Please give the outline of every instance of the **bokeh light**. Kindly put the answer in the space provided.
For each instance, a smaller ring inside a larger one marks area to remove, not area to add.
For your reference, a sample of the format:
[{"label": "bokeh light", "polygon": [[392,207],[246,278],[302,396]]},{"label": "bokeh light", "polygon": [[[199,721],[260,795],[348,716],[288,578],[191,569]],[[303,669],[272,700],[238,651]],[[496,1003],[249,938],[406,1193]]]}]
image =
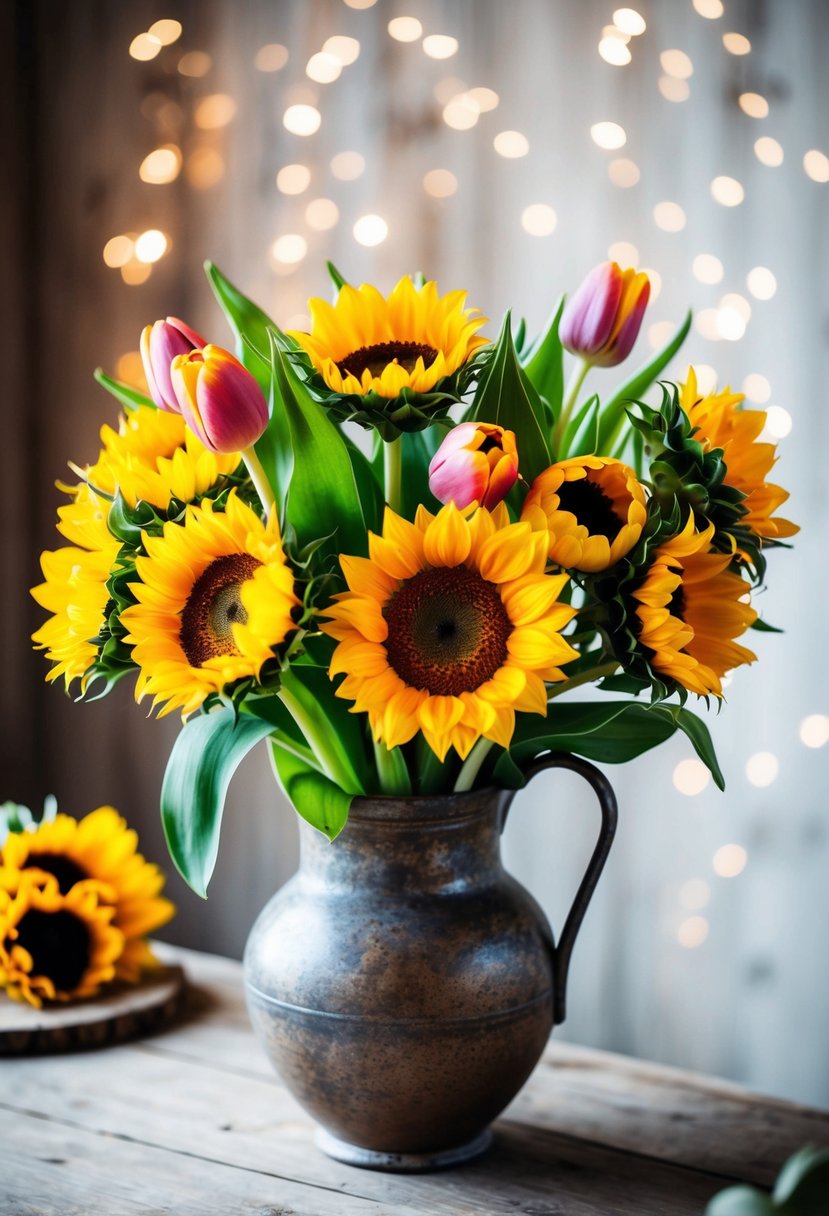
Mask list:
[{"label": "bokeh light", "polygon": [[386,222],[381,216],[374,214],[368,214],[358,218],[353,227],[353,234],[356,241],[360,244],[367,247],[373,247],[382,243],[388,235],[388,226]]},{"label": "bokeh light", "polygon": [[778,441],[787,437],[792,430],[793,422],[791,414],[783,407],[776,405],[772,405],[767,408],[765,425],[762,434],[764,440]]},{"label": "bokeh light", "polygon": [[169,238],[159,229],[148,229],[140,234],[135,240],[134,253],[137,261],[146,264],[152,264],[160,260],[168,250],[170,246]]},{"label": "bokeh light", "polygon": [[271,253],[274,260],[283,265],[292,266],[297,264],[303,260],[307,253],[307,240],[300,234],[291,233],[281,235],[271,244]]},{"label": "bokeh light", "polygon": [[557,215],[552,206],[542,203],[536,203],[527,206],[523,211],[521,217],[521,223],[524,230],[529,234],[535,236],[546,236],[551,234],[557,226]]},{"label": "bokeh light", "polygon": [[677,939],[683,947],[691,949],[701,946],[708,936],[710,927],[707,919],[700,915],[695,915],[682,920],[677,932]]},{"label": "bokeh light", "polygon": [[444,107],[442,114],[443,120],[450,128],[457,130],[469,130],[477,124],[480,113],[478,105],[469,93],[460,93],[452,98]]},{"label": "bokeh light", "polygon": [[611,121],[602,121],[592,125],[590,129],[591,138],[598,147],[607,150],[615,150],[625,145],[627,138],[624,128],[620,125]]},{"label": "bokeh light", "polygon": [[744,870],[748,860],[746,848],[738,844],[730,843],[718,848],[712,857],[712,868],[718,876],[726,878],[736,877]]},{"label": "bokeh light", "polygon": [[422,44],[423,51],[428,57],[438,60],[443,60],[453,57],[458,51],[458,40],[448,35],[433,34],[424,38]]},{"label": "bokeh light", "polygon": [[218,150],[208,146],[197,148],[189,155],[185,163],[185,173],[189,184],[195,189],[202,190],[211,188],[221,181],[225,173],[225,164],[224,159]]},{"label": "bokeh light", "polygon": [[478,107],[480,113],[490,112],[498,107],[500,99],[498,93],[492,89],[484,86],[477,86],[467,91],[468,95]]},{"label": "bokeh light", "polygon": [[131,41],[129,48],[129,56],[138,61],[145,62],[154,59],[162,49],[162,41],[156,36],[145,32],[138,35]]},{"label": "bokeh light", "polygon": [[402,16],[393,18],[388,22],[387,29],[390,36],[397,41],[406,43],[418,41],[421,37],[423,31],[421,22],[416,17]]},{"label": "bokeh light", "polygon": [[704,878],[691,878],[682,883],[679,889],[678,896],[680,905],[686,910],[695,911],[705,907],[710,902],[710,885]]},{"label": "bokeh light", "polygon": [[777,288],[777,279],[771,270],[765,267],[755,267],[747,274],[747,286],[752,295],[759,300],[769,300],[775,295]]},{"label": "bokeh light", "polygon": [[784,151],[782,146],[775,138],[764,136],[757,139],[754,144],[755,154],[760,163],[770,167],[779,167],[784,161]]},{"label": "bokeh light", "polygon": [[311,181],[311,170],[306,164],[295,163],[281,167],[276,176],[276,185],[280,192],[290,195],[300,194],[307,190]]},{"label": "bokeh light", "polygon": [[771,386],[769,380],[764,376],[758,373],[750,373],[743,379],[742,389],[750,403],[762,405],[769,401],[771,394]]},{"label": "bokeh light", "polygon": [[624,40],[617,35],[609,35],[601,38],[598,44],[598,53],[603,60],[613,66],[625,66],[631,62],[632,56]]},{"label": "bokeh light", "polygon": [[619,188],[629,188],[634,186],[639,182],[641,174],[639,168],[634,161],[627,158],[615,158],[608,164],[608,174],[612,183]]},{"label": "bokeh light", "polygon": [[268,73],[279,71],[288,62],[289,56],[288,48],[279,43],[269,43],[260,47],[255,56],[254,63],[257,70]]},{"label": "bokeh light", "polygon": [[745,36],[736,32],[728,32],[723,34],[722,39],[725,49],[730,53],[736,56],[742,56],[751,52],[751,41]]},{"label": "bokeh light", "polygon": [[185,54],[178,60],[177,69],[180,75],[192,78],[201,78],[209,72],[212,66],[212,57],[207,53],[196,49]]},{"label": "bokeh light", "polygon": [[120,234],[109,239],[106,243],[103,250],[103,259],[106,265],[111,268],[119,268],[127,264],[134,256],[134,237],[124,234]]},{"label": "bokeh light", "polygon": [[359,178],[365,170],[366,162],[363,155],[355,151],[343,151],[335,155],[330,162],[330,168],[334,177],[344,181],[350,181]]},{"label": "bokeh light", "polygon": [[669,49],[660,53],[660,63],[666,75],[684,80],[690,78],[693,73],[693,64],[689,56],[680,49]]},{"label": "bokeh light", "polygon": [[508,159],[514,159],[526,156],[529,150],[529,143],[525,135],[515,130],[507,130],[498,133],[493,139],[493,146],[497,154]]},{"label": "bokeh light", "polygon": [[139,175],[142,181],[152,184],[165,184],[174,181],[181,170],[182,158],[180,149],[175,145],[166,145],[150,152],[141,163],[139,170]]},{"label": "bokeh light", "polygon": [[157,39],[164,46],[170,45],[179,39],[182,32],[182,26],[180,22],[174,19],[159,19],[149,27],[148,35]]},{"label": "bokeh light", "polygon": [[286,129],[293,134],[305,137],[313,135],[319,128],[321,124],[321,115],[319,110],[314,106],[307,104],[295,104],[288,107],[283,114],[283,124]]},{"label": "bokeh light", "polygon": [[724,8],[722,0],[693,0],[693,6],[697,13],[701,16],[708,19],[717,19],[723,15]]},{"label": "bokeh light", "polygon": [[690,87],[687,80],[669,76],[661,76],[658,82],[658,86],[661,94],[667,100],[676,103],[681,103],[687,100],[690,96]]},{"label": "bokeh light", "polygon": [[422,182],[424,191],[429,195],[435,198],[446,198],[456,193],[458,188],[458,180],[454,173],[447,169],[436,168],[427,172],[424,176]]},{"label": "bokeh light", "polygon": [[196,105],[194,112],[194,121],[196,126],[204,130],[210,130],[221,129],[230,123],[236,114],[237,106],[235,101],[230,95],[222,93],[215,93],[202,98]]},{"label": "bokeh light", "polygon": [[352,64],[358,59],[361,47],[358,39],[343,35],[334,35],[326,39],[322,47],[322,52],[336,58],[344,67]]},{"label": "bokeh light", "polygon": [[693,275],[699,282],[709,285],[717,284],[723,279],[724,273],[723,264],[719,258],[711,254],[699,254],[693,259],[692,270]]},{"label": "bokeh light", "polygon": [[621,240],[611,243],[608,247],[607,252],[607,256],[610,260],[618,263],[622,268],[638,266],[639,260],[639,250],[635,245],[628,241]]},{"label": "bokeh light", "polygon": [[317,83],[331,83],[337,80],[341,74],[343,66],[342,61],[337,57],[325,51],[320,51],[312,55],[308,61],[305,71],[308,78]]},{"label": "bokeh light", "polygon": [[769,110],[769,106],[768,102],[762,95],[752,92],[741,93],[738,99],[738,103],[742,111],[751,118],[761,119],[767,117]]},{"label": "bokeh light", "polygon": [[633,37],[643,34],[646,28],[646,21],[639,12],[631,8],[619,8],[613,12],[612,20],[615,27],[621,32]]},{"label": "bokeh light", "polygon": [[712,197],[723,206],[731,207],[739,205],[744,201],[745,193],[743,186],[737,179],[726,175],[716,176],[712,181],[710,188]]},{"label": "bokeh light", "polygon": [[335,227],[339,219],[339,209],[333,200],[322,197],[310,201],[305,210],[305,220],[309,227],[316,231],[325,231]]},{"label": "bokeh light", "polygon": [[772,784],[778,776],[779,770],[779,762],[775,754],[765,751],[761,751],[750,756],[745,765],[745,772],[749,783],[758,788],[764,788]]},{"label": "bokeh light", "polygon": [[708,785],[710,781],[710,773],[706,766],[697,758],[689,757],[678,762],[674,769],[672,778],[674,787],[681,793],[687,796],[694,796],[702,792]]},{"label": "bokeh light", "polygon": [[823,152],[816,149],[811,149],[804,154],[803,161],[803,166],[807,176],[817,183],[824,183],[829,181],[829,158]]},{"label": "bokeh light", "polygon": [[806,746],[814,749],[823,747],[829,742],[829,717],[825,714],[817,713],[806,716],[800,723],[799,736],[802,743]]},{"label": "bokeh light", "polygon": [[662,201],[654,207],[653,215],[656,225],[665,232],[674,233],[681,231],[686,226],[686,216],[684,210],[678,203],[671,201]]}]

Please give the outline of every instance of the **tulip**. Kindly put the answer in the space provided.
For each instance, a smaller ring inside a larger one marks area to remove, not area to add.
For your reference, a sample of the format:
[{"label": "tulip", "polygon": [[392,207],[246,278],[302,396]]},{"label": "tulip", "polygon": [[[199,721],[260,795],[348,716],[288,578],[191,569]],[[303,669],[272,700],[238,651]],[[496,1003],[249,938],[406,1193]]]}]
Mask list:
[{"label": "tulip", "polygon": [[484,508],[491,509],[504,499],[518,477],[518,459],[515,434],[495,424],[468,422],[455,426],[445,438],[429,465],[429,486],[434,496],[443,503],[453,501],[460,510],[476,500]]},{"label": "tulip", "polygon": [[200,349],[194,349],[176,356],[171,364],[171,380],[178,408],[188,426],[210,450],[221,453],[245,452],[257,441],[267,427],[269,418],[266,400],[256,380],[232,354],[220,347],[209,344]]},{"label": "tulip", "polygon": [[583,357],[587,364],[606,367],[618,365],[628,356],[637,338],[649,297],[650,287],[647,275],[631,268],[623,271],[616,262],[603,262],[589,273],[565,308],[561,318],[559,334],[563,346],[572,353]]},{"label": "tulip", "polygon": [[145,327],[141,335],[140,350],[146,379],[152,399],[159,408],[172,412],[178,412],[179,408],[171,379],[171,363],[175,357],[205,346],[207,341],[178,318],[168,317]]}]

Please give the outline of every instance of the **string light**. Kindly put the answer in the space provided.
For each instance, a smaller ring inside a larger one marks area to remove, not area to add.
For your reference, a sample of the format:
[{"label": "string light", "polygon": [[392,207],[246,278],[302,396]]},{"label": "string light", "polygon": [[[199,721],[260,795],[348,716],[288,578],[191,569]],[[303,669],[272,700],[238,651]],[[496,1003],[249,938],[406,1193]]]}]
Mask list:
[{"label": "string light", "polygon": [[283,194],[294,195],[300,194],[309,188],[311,178],[311,171],[307,165],[297,163],[284,166],[276,174],[276,186]]},{"label": "string light", "polygon": [[667,100],[676,103],[681,103],[687,100],[690,96],[690,86],[686,80],[670,76],[661,76],[658,81],[658,86],[661,94]]},{"label": "string light", "polygon": [[527,206],[523,211],[521,217],[521,223],[524,230],[529,234],[535,236],[548,236],[554,231],[557,225],[557,216],[555,210],[549,204],[537,203]]},{"label": "string light", "polygon": [[158,229],[150,229],[141,233],[135,240],[134,253],[137,261],[146,264],[152,264],[161,259],[168,250],[170,246],[169,238]]},{"label": "string light", "polygon": [[608,174],[612,183],[619,188],[631,188],[639,182],[641,174],[639,169],[635,162],[627,158],[615,158],[608,164]]},{"label": "string light", "polygon": [[776,278],[772,271],[765,267],[755,267],[747,274],[747,285],[749,290],[754,297],[763,301],[771,299],[775,295],[777,288]]},{"label": "string light", "polygon": [[428,57],[438,60],[444,60],[452,57],[457,53],[459,44],[457,39],[448,35],[433,34],[424,38],[422,44],[423,51]]},{"label": "string light", "polygon": [[751,317],[751,307],[749,301],[744,297],[737,293],[728,293],[720,299],[720,309],[733,309],[747,325]]},{"label": "string light", "polygon": [[614,11],[612,18],[614,24],[619,31],[633,37],[643,34],[647,27],[645,20],[640,13],[631,8],[621,8]]},{"label": "string light", "polygon": [[139,168],[139,175],[142,181],[152,184],[166,184],[176,179],[180,172],[182,161],[181,150],[175,145],[166,145],[154,150],[145,157]]},{"label": "string light", "polygon": [[679,204],[671,201],[662,201],[654,207],[653,215],[656,226],[667,232],[674,233],[681,231],[686,226],[686,219],[685,212]]},{"label": "string light", "polygon": [[619,263],[621,267],[632,266],[636,266],[639,261],[639,252],[636,246],[627,241],[615,241],[607,248],[607,255],[610,260]]},{"label": "string light", "polygon": [[230,96],[221,92],[204,97],[197,103],[194,113],[195,125],[204,130],[211,130],[223,128],[231,122],[236,114],[237,106],[235,100]]},{"label": "string light", "polygon": [[708,19],[717,19],[723,15],[724,8],[722,0],[693,0],[693,6],[697,13],[701,16]]},{"label": "string light", "polygon": [[152,24],[149,28],[148,35],[158,39],[162,46],[170,45],[179,39],[182,32],[182,26],[179,21],[172,19],[160,19]]},{"label": "string light", "polygon": [[677,763],[674,769],[672,778],[674,787],[681,793],[687,796],[695,796],[703,791],[710,782],[710,774],[707,768],[698,758],[687,758]]},{"label": "string light", "polygon": [[288,61],[289,55],[288,49],[284,45],[277,43],[269,43],[260,47],[255,56],[254,63],[257,70],[267,73],[277,72],[283,68]]},{"label": "string light", "polygon": [[730,53],[736,56],[742,56],[751,52],[751,41],[745,36],[735,32],[728,32],[723,34],[722,39],[725,49]]},{"label": "string light", "polygon": [[762,434],[763,439],[776,441],[786,438],[792,430],[793,422],[791,415],[784,407],[773,405],[766,410],[766,419]]},{"label": "string light", "polygon": [[281,265],[294,266],[303,260],[307,253],[307,243],[304,237],[299,234],[292,233],[280,236],[271,244],[271,253],[274,260]]},{"label": "string light", "polygon": [[388,23],[387,30],[390,36],[397,41],[406,43],[420,40],[423,31],[421,22],[415,17],[402,16],[391,19]]},{"label": "string light", "polygon": [[758,373],[750,373],[743,379],[742,390],[747,398],[754,404],[765,404],[771,398],[771,385],[766,377]]},{"label": "string light", "polygon": [[682,907],[690,912],[706,907],[710,899],[710,887],[707,881],[701,878],[692,878],[683,882],[679,890],[679,901]]},{"label": "string light", "polygon": [[622,126],[612,121],[602,121],[592,125],[590,129],[591,138],[598,147],[607,150],[615,150],[625,145],[627,139],[626,132]]},{"label": "string light", "polygon": [[724,277],[724,268],[720,259],[714,255],[708,254],[699,254],[693,259],[692,272],[695,278],[703,284],[712,285],[719,283]]},{"label": "string light", "polygon": [[765,136],[757,139],[754,144],[754,149],[757,159],[763,164],[770,167],[779,167],[784,161],[784,151],[781,144],[772,137]]},{"label": "string light", "polygon": [[178,62],[177,69],[182,76],[194,78],[200,78],[207,74],[212,66],[212,58],[207,52],[195,50],[185,53]]},{"label": "string light", "polygon": [[119,268],[127,264],[134,256],[134,237],[124,234],[110,238],[105,244],[102,256],[106,265],[111,268]]},{"label": "string light", "polygon": [[632,56],[624,40],[618,36],[618,32],[614,34],[602,37],[598,44],[598,53],[603,60],[613,66],[625,66],[631,62]]},{"label": "string light", "polygon": [[500,99],[498,94],[490,88],[482,86],[478,86],[468,90],[468,95],[475,103],[481,113],[492,111],[498,107]]},{"label": "string light", "polygon": [[660,53],[660,61],[662,68],[666,75],[683,80],[690,78],[693,74],[693,63],[689,56],[680,49],[669,49]]},{"label": "string light", "polygon": [[799,730],[799,736],[802,743],[806,746],[814,749],[824,747],[829,741],[829,716],[819,713],[806,716],[801,722]]},{"label": "string light", "polygon": [[130,286],[140,285],[148,280],[152,272],[152,265],[148,263],[142,263],[136,260],[133,260],[121,267],[120,272],[124,283]]},{"label": "string light", "polygon": [[687,918],[681,922],[677,932],[677,939],[682,946],[689,949],[696,948],[703,944],[709,934],[709,922],[704,916],[695,915]]},{"label": "string light", "polygon": [[759,94],[751,92],[747,92],[740,95],[738,99],[738,103],[741,109],[750,117],[760,119],[767,117],[769,110],[769,106],[767,100]]},{"label": "string light", "polygon": [[445,198],[455,194],[458,188],[458,180],[454,173],[446,169],[437,168],[429,171],[424,175],[422,183],[423,188],[428,195],[437,198]]},{"label": "string light", "polygon": [[811,149],[804,154],[803,161],[803,166],[807,176],[817,183],[824,183],[829,181],[829,157],[819,150]]},{"label": "string light", "polygon": [[388,234],[388,226],[385,220],[378,215],[370,214],[358,218],[353,227],[353,234],[356,241],[363,246],[372,247],[379,245],[385,240]]},{"label": "string light", "polygon": [[350,181],[359,178],[365,170],[366,163],[364,157],[357,151],[344,151],[335,155],[330,162],[330,166],[333,176],[343,181]]},{"label": "string light", "polygon": [[746,777],[753,786],[763,788],[772,784],[779,774],[779,763],[777,757],[771,752],[758,752],[751,756],[746,763],[745,768]]},{"label": "string light", "polygon": [[319,128],[321,124],[321,115],[319,110],[314,106],[306,104],[296,104],[288,107],[283,114],[283,124],[286,129],[293,134],[305,137],[313,135]]},{"label": "string light", "polygon": [[529,151],[529,143],[525,135],[517,131],[507,130],[496,134],[493,140],[493,147],[497,154],[508,159],[514,159],[526,156]]},{"label": "string light", "polygon": [[326,198],[319,198],[310,201],[305,210],[305,220],[309,227],[317,231],[325,231],[335,227],[339,219],[339,209],[333,200]]},{"label": "string light", "polygon": [[461,93],[451,99],[445,106],[442,113],[443,121],[451,128],[457,130],[469,130],[477,124],[480,112],[477,104],[468,93]]},{"label": "string light", "polygon": [[747,863],[747,853],[744,847],[731,843],[719,847],[714,854],[712,860],[712,868],[719,877],[729,878],[736,877],[744,870]]},{"label": "string light", "polygon": [[129,48],[129,56],[138,61],[145,62],[154,59],[162,49],[162,41],[156,36],[147,32],[137,35],[131,42]]},{"label": "string light", "polygon": [[337,57],[327,52],[321,51],[311,56],[306,66],[306,75],[312,80],[318,83],[331,83],[340,77],[343,67],[342,61]]},{"label": "string light", "polygon": [[729,176],[724,175],[715,177],[712,181],[710,188],[712,196],[721,205],[729,207],[738,206],[744,201],[745,193],[743,186],[738,180]]},{"label": "string light", "polygon": [[377,0],[344,0],[345,4],[349,7],[356,10],[364,10],[373,7]]},{"label": "string light", "polygon": [[358,59],[361,49],[359,39],[342,35],[335,35],[328,38],[322,46],[322,52],[335,57],[344,67],[352,64]]}]

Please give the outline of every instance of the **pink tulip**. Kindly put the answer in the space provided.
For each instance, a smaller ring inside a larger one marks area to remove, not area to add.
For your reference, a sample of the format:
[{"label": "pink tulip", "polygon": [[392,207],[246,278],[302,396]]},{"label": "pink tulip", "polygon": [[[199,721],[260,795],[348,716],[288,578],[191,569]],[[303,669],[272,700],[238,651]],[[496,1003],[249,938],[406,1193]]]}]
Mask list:
[{"label": "pink tulip", "polygon": [[559,335],[563,346],[572,353],[582,356],[590,364],[607,367],[617,365],[628,356],[637,338],[649,297],[650,287],[647,275],[631,268],[622,271],[617,263],[608,261],[597,266],[589,273],[565,308],[560,322]]},{"label": "pink tulip", "polygon": [[171,380],[171,363],[175,357],[206,345],[206,340],[182,321],[172,316],[144,328],[140,341],[140,350],[146,379],[152,399],[159,408],[172,412],[178,412],[179,408]]},{"label": "pink tulip", "polygon": [[188,426],[209,449],[222,453],[241,452],[250,447],[259,439],[268,424],[269,418],[267,402],[256,380],[232,354],[220,347],[208,344],[202,349],[195,349],[174,358],[171,367],[171,380],[178,408]]},{"label": "pink tulip", "polygon": [[494,424],[467,422],[454,427],[445,438],[429,465],[429,486],[434,496],[444,504],[452,500],[460,510],[476,500],[480,506],[491,509],[504,499],[518,477],[518,457],[514,432]]}]

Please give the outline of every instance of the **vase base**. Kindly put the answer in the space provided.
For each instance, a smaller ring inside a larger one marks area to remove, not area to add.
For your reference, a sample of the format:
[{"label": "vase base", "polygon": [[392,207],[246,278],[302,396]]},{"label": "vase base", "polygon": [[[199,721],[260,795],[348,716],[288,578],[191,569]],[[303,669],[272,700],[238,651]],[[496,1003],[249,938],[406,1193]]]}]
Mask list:
[{"label": "vase base", "polygon": [[466,1143],[444,1150],[420,1153],[398,1153],[377,1151],[349,1143],[334,1136],[323,1128],[318,1128],[315,1135],[315,1143],[320,1150],[333,1159],[355,1167],[388,1172],[411,1173],[423,1173],[444,1169],[467,1162],[485,1153],[492,1144],[493,1136],[491,1130],[487,1129]]}]

